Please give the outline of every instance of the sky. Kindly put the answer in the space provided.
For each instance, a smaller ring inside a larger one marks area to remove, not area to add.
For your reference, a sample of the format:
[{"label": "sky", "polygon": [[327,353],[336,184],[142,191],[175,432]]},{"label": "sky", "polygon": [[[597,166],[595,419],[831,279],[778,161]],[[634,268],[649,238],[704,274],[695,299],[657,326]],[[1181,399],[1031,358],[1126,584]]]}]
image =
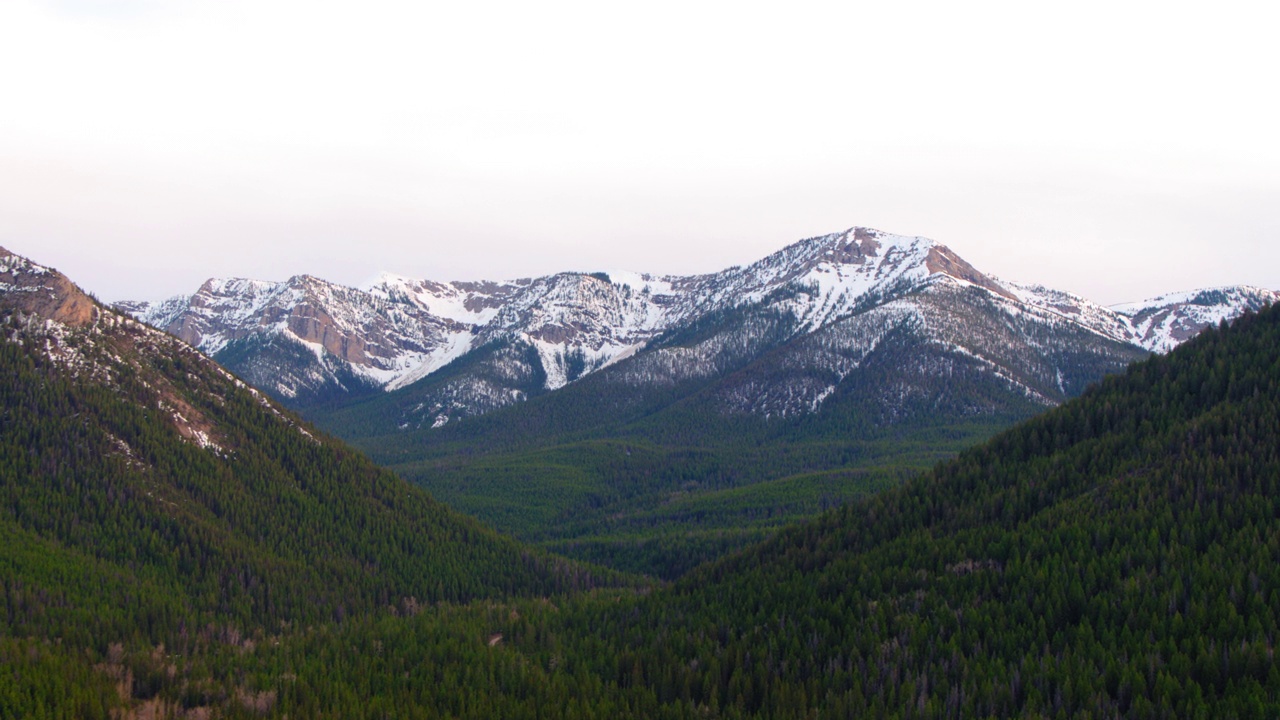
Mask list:
[{"label": "sky", "polygon": [[0,245],[62,271],[104,300],[155,299],[193,291],[209,276],[285,280],[301,272],[356,286],[384,271],[439,280],[517,278],[568,270],[692,274],[748,263],[801,238],[862,226],[935,239],[991,275],[1068,290],[1108,305],[1177,290],[1240,283],[1280,289],[1280,98],[1275,89],[1280,11],[1263,2],[786,2],[435,2],[292,0],[0,0]]}]

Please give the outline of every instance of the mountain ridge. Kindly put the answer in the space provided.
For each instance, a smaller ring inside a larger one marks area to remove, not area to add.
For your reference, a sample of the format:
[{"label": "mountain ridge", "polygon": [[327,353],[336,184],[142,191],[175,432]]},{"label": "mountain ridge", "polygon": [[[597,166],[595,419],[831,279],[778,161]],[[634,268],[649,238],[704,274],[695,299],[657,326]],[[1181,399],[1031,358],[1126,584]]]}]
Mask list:
[{"label": "mountain ridge", "polygon": [[[393,598],[415,596],[425,602],[501,594],[521,585],[529,594],[555,591],[578,582],[556,571],[579,572],[564,561],[541,555],[449,509],[308,424],[179,339],[98,304],[61,273],[0,249],[0,393],[5,411],[0,428],[0,533],[54,546],[75,566],[84,558],[121,576],[162,574],[172,598],[162,601],[166,622],[158,624],[154,640],[180,630],[173,618],[218,617],[246,628],[267,626],[281,619],[318,619],[356,607],[376,608]],[[0,563],[29,563],[0,549]],[[102,539],[93,534],[108,526],[117,534]],[[304,592],[305,582],[332,584]]]},{"label": "mountain ridge", "polygon": [[[665,276],[626,272],[594,273],[567,272],[512,281],[440,282],[385,273],[362,288],[347,287],[302,274],[281,282],[211,278],[194,294],[156,303],[122,302],[116,306],[219,358],[266,391],[299,407],[323,399],[398,390],[435,375],[458,358],[509,346],[488,363],[490,380],[472,378],[449,386],[430,402],[433,426],[489,411],[563,386],[649,350],[653,341],[716,313],[755,304],[796,316],[787,336],[793,339],[942,281],[974,286],[1011,302],[1060,317],[1104,338],[1163,353],[1203,328],[1280,297],[1280,293],[1241,286],[1193,291],[1107,308],[1070,293],[1002,280],[980,272],[948,247],[935,241],[859,227],[801,240],[751,264],[699,275]],[[792,302],[768,302],[779,293],[792,295]],[[801,403],[786,409],[791,415],[804,409]],[[1212,295],[1218,304],[1202,302]]]}]

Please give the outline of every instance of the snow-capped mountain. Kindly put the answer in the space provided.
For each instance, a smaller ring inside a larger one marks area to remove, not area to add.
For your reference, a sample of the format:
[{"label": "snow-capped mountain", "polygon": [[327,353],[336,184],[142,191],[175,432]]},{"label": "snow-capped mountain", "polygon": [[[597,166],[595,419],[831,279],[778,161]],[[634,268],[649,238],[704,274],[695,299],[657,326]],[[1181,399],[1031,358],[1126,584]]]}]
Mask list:
[{"label": "snow-capped mountain", "polygon": [[904,381],[891,383],[903,404],[912,398],[910,375],[973,373],[996,379],[1012,393],[1041,405],[1058,402],[1147,351],[1164,352],[1208,325],[1280,298],[1275,292],[1242,287],[1184,293],[1108,309],[1069,293],[996,279],[980,272],[947,247],[927,239],[855,227],[844,232],[802,240],[748,266],[697,276],[654,276],[631,273],[567,273],[510,282],[442,283],[387,274],[364,288],[349,288],[304,275],[281,282],[210,280],[193,295],[157,303],[122,303],[118,306],[200,348],[269,392],[302,405],[318,399],[391,391],[411,397],[397,421],[401,427],[438,426],[556,390],[606,369],[608,381],[643,388],[723,378],[713,393],[723,409],[775,417],[811,413],[848,390],[845,382],[881,348],[899,346]]},{"label": "snow-capped mountain", "polygon": [[1232,286],[1174,293],[1138,302],[1112,306],[1112,310],[1126,318],[1132,330],[1134,342],[1154,352],[1164,353],[1197,334],[1206,327],[1233,319],[1247,310],[1255,310],[1265,304],[1280,300],[1279,292],[1247,286]]},{"label": "snow-capped mountain", "polygon": [[287,400],[329,391],[348,392],[387,386],[416,374],[425,374],[469,350],[477,326],[493,316],[515,286],[504,284],[439,284],[384,275],[374,286],[360,289],[341,286],[305,274],[280,282],[234,279],[210,279],[193,296],[174,298],[155,304],[129,302],[116,305],[150,324],[162,328],[235,368],[253,383]]},{"label": "snow-capped mountain", "polygon": [[1267,304],[1280,301],[1280,292],[1247,286],[1232,286],[1171,293],[1142,301],[1102,307],[1076,295],[1039,286],[1005,283],[1024,303],[1063,315],[1101,335],[1137,345],[1152,352],[1165,353],[1194,336],[1207,327],[1233,319],[1248,310],[1256,310]]}]

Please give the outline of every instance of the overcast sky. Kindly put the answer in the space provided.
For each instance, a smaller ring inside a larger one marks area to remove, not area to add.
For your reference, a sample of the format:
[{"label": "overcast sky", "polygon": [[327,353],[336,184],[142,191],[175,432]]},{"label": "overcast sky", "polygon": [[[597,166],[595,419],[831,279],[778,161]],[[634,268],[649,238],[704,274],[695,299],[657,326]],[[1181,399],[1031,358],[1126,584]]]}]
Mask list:
[{"label": "overcast sky", "polygon": [[628,269],[658,273],[708,272],[752,261],[798,239],[860,225],[938,240],[989,274],[1070,290],[1107,304],[1193,287],[1241,283],[1280,289],[1280,126],[1278,14],[1268,3],[792,2],[426,2],[290,0],[0,0],[0,245],[58,268],[104,299],[157,298],[193,290],[210,275],[282,279],[301,272],[358,285],[383,270],[438,280],[524,277],[564,270]]}]

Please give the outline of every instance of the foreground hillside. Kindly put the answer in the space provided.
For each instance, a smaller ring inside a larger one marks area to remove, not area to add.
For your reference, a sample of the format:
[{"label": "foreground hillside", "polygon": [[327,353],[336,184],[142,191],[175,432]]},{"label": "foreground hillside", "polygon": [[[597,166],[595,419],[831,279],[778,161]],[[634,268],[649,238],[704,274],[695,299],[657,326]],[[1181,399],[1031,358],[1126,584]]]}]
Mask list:
[{"label": "foreground hillside", "polygon": [[[284,629],[326,623],[388,607],[413,608],[437,602],[492,597],[533,596],[593,586],[603,576],[565,561],[533,552],[445,507],[337,441],[317,433],[182,342],[99,306],[60,274],[0,250],[0,585],[0,657],[16,665],[18,687],[30,698],[37,686],[55,695],[73,667],[86,674],[83,658],[119,666],[129,652],[155,648],[182,656],[214,648],[249,647]],[[23,703],[5,694],[14,676],[0,677],[0,718]],[[71,716],[99,715],[106,699],[92,695]],[[157,690],[150,679],[129,689],[144,696]],[[37,643],[18,652],[15,637]]]}]

